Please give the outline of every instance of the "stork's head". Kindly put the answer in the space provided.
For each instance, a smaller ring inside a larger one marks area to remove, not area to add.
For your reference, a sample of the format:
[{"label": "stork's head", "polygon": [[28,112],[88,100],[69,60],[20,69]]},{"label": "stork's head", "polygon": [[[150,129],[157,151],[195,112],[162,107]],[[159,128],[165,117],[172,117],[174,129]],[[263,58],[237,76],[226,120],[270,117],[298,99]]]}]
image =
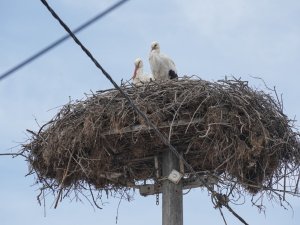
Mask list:
[{"label": "stork's head", "polygon": [[133,80],[135,78],[137,74],[137,70],[142,68],[143,67],[143,63],[141,59],[139,58],[137,58],[134,63],[135,67],[133,77],[132,76]]},{"label": "stork's head", "polygon": [[158,42],[157,41],[153,41],[155,42],[152,42],[151,47],[151,51],[155,50],[159,51],[160,50],[160,46]]},{"label": "stork's head", "polygon": [[134,63],[136,68],[140,68],[143,67],[143,63],[141,59],[139,58],[137,58]]}]

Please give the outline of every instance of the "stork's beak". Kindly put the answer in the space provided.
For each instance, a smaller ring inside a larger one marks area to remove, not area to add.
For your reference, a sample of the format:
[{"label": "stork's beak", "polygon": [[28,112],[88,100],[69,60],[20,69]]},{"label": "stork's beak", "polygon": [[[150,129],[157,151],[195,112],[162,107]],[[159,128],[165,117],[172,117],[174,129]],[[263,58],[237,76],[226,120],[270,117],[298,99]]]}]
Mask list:
[{"label": "stork's beak", "polygon": [[138,68],[136,65],[135,67],[132,79],[135,79],[137,71],[137,67]]}]

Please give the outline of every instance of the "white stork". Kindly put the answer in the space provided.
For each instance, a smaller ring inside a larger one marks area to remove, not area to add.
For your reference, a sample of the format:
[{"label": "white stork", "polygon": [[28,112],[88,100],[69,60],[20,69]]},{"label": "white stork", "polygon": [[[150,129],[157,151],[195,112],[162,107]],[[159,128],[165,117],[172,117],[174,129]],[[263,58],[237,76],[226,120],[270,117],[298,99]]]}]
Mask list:
[{"label": "white stork", "polygon": [[144,74],[143,71],[143,63],[141,59],[139,58],[137,58],[134,63],[135,67],[133,77],[133,84],[134,84],[138,86],[144,85],[143,84],[151,81],[152,77],[151,75]]},{"label": "white stork", "polygon": [[151,49],[149,57],[149,61],[153,76],[155,80],[161,80],[178,79],[177,71],[174,62],[167,56],[161,53],[160,52],[160,46],[158,42],[153,42],[151,46]]}]

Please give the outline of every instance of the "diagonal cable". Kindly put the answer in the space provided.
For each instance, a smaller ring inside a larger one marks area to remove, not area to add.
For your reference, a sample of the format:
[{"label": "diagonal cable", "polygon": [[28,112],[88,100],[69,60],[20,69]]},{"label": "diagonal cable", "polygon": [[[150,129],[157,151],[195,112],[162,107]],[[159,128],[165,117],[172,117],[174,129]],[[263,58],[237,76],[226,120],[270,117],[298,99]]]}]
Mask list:
[{"label": "diagonal cable", "polygon": [[[70,35],[67,34],[62,37],[47,46],[25,60],[21,62],[12,68],[0,75],[0,81],[5,78],[6,78],[23,67],[30,63],[44,54],[70,38]],[[73,31],[74,34],[78,33],[86,28],[98,20],[102,18],[122,5],[129,0],[121,0],[116,3],[97,15],[92,18],[81,25],[75,29]]]},{"label": "diagonal cable", "polygon": [[[169,148],[176,156],[180,160],[184,163],[184,164],[204,185],[212,194],[215,199],[219,194],[215,191],[210,187],[204,179],[198,175],[191,165],[184,159],[182,155],[180,155],[173,145],[170,142],[164,134],[159,131],[159,130],[148,118],[134,103],[130,98],[116,83],[100,64],[93,56],[89,50],[85,47],[70,29],[60,18],[55,12],[49,5],[46,0],[40,0],[43,4],[49,11],[52,15],[61,25],[69,34],[73,39],[81,48],[91,60],[92,60],[96,67],[100,69],[104,75],[113,85],[121,94],[128,102],[131,106],[146,122],[156,133],[157,135],[165,145],[169,147]],[[248,223],[241,217],[227,204],[222,204],[222,206],[225,206],[236,218],[240,220],[243,224],[248,225]]]}]

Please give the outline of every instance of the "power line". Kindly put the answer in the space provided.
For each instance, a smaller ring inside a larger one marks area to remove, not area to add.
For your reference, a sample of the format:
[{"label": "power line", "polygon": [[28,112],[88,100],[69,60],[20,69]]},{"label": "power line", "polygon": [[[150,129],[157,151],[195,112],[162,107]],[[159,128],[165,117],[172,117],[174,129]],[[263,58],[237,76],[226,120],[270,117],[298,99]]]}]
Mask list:
[{"label": "power line", "polygon": [[[6,78],[26,65],[30,63],[52,49],[60,44],[70,38],[70,35],[66,35],[60,38],[41,50],[25,60],[21,62],[4,73],[0,75],[0,81]],[[122,0],[111,6],[102,12],[92,18],[81,25],[75,29],[73,31],[74,34],[78,33],[92,24],[98,20],[102,18],[122,5],[129,0]]]},{"label": "power line", "polygon": [[[113,85],[121,94],[128,102],[131,106],[146,122],[156,133],[157,135],[162,141],[165,145],[169,147],[169,148],[179,160],[181,160],[184,164],[197,178],[201,180],[205,187],[212,193],[213,197],[217,199],[220,194],[213,190],[213,188],[209,186],[205,180],[199,176],[193,168],[178,152],[163,133],[162,134],[159,130],[148,118],[134,103],[131,99],[116,83],[108,73],[93,56],[89,50],[85,47],[70,29],[60,18],[55,12],[49,5],[46,0],[40,0],[49,11],[52,15],[61,25],[69,34],[73,39],[81,48],[92,61],[95,65],[95,66],[101,70],[103,74]],[[227,204],[220,203],[224,206],[238,219],[244,224],[248,225],[246,221],[241,217]]]}]

